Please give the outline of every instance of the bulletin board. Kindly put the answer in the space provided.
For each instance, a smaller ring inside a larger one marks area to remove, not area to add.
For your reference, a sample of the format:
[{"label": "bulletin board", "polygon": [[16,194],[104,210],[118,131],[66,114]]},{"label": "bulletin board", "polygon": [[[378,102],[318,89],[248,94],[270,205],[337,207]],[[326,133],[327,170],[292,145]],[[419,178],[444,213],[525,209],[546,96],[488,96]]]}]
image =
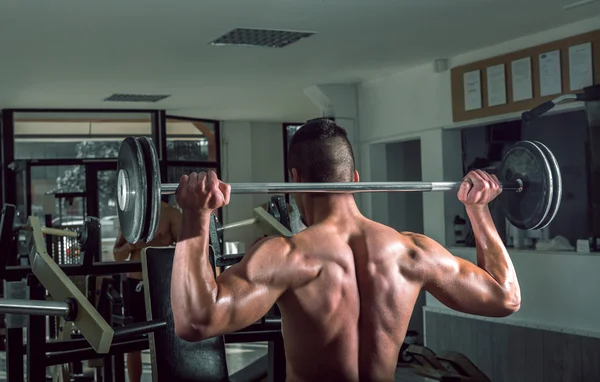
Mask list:
[{"label": "bulletin board", "polygon": [[528,110],[546,101],[551,100],[563,94],[571,94],[581,91],[582,87],[600,83],[600,30],[594,31],[492,58],[453,68],[451,72],[452,105],[454,122],[459,122]]}]

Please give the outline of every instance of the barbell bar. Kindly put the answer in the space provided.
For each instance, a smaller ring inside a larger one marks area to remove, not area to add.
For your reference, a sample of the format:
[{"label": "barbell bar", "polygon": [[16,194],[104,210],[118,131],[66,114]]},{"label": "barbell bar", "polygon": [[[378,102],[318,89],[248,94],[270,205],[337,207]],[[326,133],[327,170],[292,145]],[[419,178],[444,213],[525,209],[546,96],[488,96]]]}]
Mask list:
[{"label": "barbell bar", "polygon": [[[357,193],[380,192],[424,192],[449,191],[458,190],[462,182],[378,182],[328,183],[231,183],[231,194],[271,194],[304,193]],[[518,179],[513,182],[502,183],[503,190],[508,191],[522,191],[523,187],[522,181]],[[166,183],[161,185],[161,194],[166,195],[172,195],[176,193],[178,186],[176,183]]]},{"label": "barbell bar", "polygon": [[[507,220],[519,229],[530,230],[545,228],[552,221],[560,205],[562,194],[562,181],[558,164],[551,151],[540,142],[528,141],[519,141],[509,148],[496,174],[504,191],[500,197]],[[178,183],[161,183],[160,178],[158,157],[155,147],[147,137],[128,137],[121,144],[118,157],[117,201],[119,219],[122,232],[127,241],[134,244],[141,240],[149,242],[153,239],[160,219],[160,196],[176,194]],[[398,192],[420,192],[457,191],[463,181],[444,182],[365,182],[343,183],[231,183],[231,194],[331,193]]]}]

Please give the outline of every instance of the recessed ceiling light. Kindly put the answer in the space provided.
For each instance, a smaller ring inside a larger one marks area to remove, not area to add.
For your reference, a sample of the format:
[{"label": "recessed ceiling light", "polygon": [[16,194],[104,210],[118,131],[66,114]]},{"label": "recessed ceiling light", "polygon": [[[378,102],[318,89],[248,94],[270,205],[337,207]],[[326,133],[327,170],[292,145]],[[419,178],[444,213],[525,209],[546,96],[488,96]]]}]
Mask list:
[{"label": "recessed ceiling light", "polygon": [[315,32],[301,31],[277,30],[262,29],[242,28],[237,28],[216,39],[209,44],[219,46],[227,45],[238,46],[270,47],[268,48],[282,48],[298,41],[309,37],[315,34]]}]

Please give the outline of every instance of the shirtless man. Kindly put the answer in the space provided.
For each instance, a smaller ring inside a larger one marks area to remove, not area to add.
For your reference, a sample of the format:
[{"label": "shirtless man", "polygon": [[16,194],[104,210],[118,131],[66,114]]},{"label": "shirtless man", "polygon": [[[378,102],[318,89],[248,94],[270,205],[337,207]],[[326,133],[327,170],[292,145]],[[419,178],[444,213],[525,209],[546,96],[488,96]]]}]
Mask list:
[{"label": "shirtless man", "polygon": [[[241,329],[258,320],[276,303],[282,312],[282,328],[286,352],[288,381],[393,381],[399,352],[419,292],[424,289],[450,308],[472,314],[495,317],[508,316],[520,308],[520,289],[511,260],[493,224],[487,205],[501,192],[498,180],[481,170],[467,174],[457,196],[465,205],[477,239],[477,265],[452,255],[442,246],[424,235],[398,231],[365,218],[360,212],[352,194],[297,193],[294,197],[307,229],[290,238],[272,237],[261,241],[250,249],[241,262],[229,268],[215,279],[208,260],[209,212],[229,203],[230,187],[219,181],[213,172],[188,175],[181,178],[177,198],[182,211],[182,228],[175,252],[171,285],[171,299],[176,334],[187,341],[197,341]],[[308,122],[294,134],[289,151],[289,171],[293,182],[358,182],[352,150],[344,129],[328,119]]]},{"label": "shirtless man", "polygon": [[[171,246],[177,239],[179,232],[179,227],[181,220],[181,213],[175,208],[162,200],[161,205],[160,221],[156,233],[155,237],[150,243],[140,242],[135,244],[128,243],[120,231],[113,250],[114,257],[116,261],[134,260],[141,260],[141,252],[144,247],[158,247]],[[124,293],[124,315],[133,317],[133,323],[146,322],[146,315],[144,294],[143,290],[142,271],[128,273],[125,285],[127,289]],[[127,353],[127,365],[129,382],[137,382],[141,381],[142,369],[141,352]]]}]

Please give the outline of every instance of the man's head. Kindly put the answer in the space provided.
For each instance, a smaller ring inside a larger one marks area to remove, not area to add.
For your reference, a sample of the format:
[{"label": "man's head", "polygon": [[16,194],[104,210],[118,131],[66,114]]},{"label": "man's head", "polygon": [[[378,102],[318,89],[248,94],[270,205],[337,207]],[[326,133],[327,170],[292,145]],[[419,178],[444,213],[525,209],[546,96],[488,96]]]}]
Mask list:
[{"label": "man's head", "polygon": [[350,182],[357,181],[353,151],[347,136],[346,130],[331,120],[322,118],[309,121],[296,131],[291,140],[288,155],[288,171],[293,182]]},{"label": "man's head", "polygon": [[[347,131],[333,121],[326,119],[310,120],[294,133],[290,145],[288,155],[288,169],[291,182],[359,182],[358,173],[355,169],[353,150],[347,136]],[[307,226],[311,225],[314,219],[311,215],[311,206],[316,195],[328,195],[326,194],[303,194],[292,194],[298,208],[303,224]]]}]

